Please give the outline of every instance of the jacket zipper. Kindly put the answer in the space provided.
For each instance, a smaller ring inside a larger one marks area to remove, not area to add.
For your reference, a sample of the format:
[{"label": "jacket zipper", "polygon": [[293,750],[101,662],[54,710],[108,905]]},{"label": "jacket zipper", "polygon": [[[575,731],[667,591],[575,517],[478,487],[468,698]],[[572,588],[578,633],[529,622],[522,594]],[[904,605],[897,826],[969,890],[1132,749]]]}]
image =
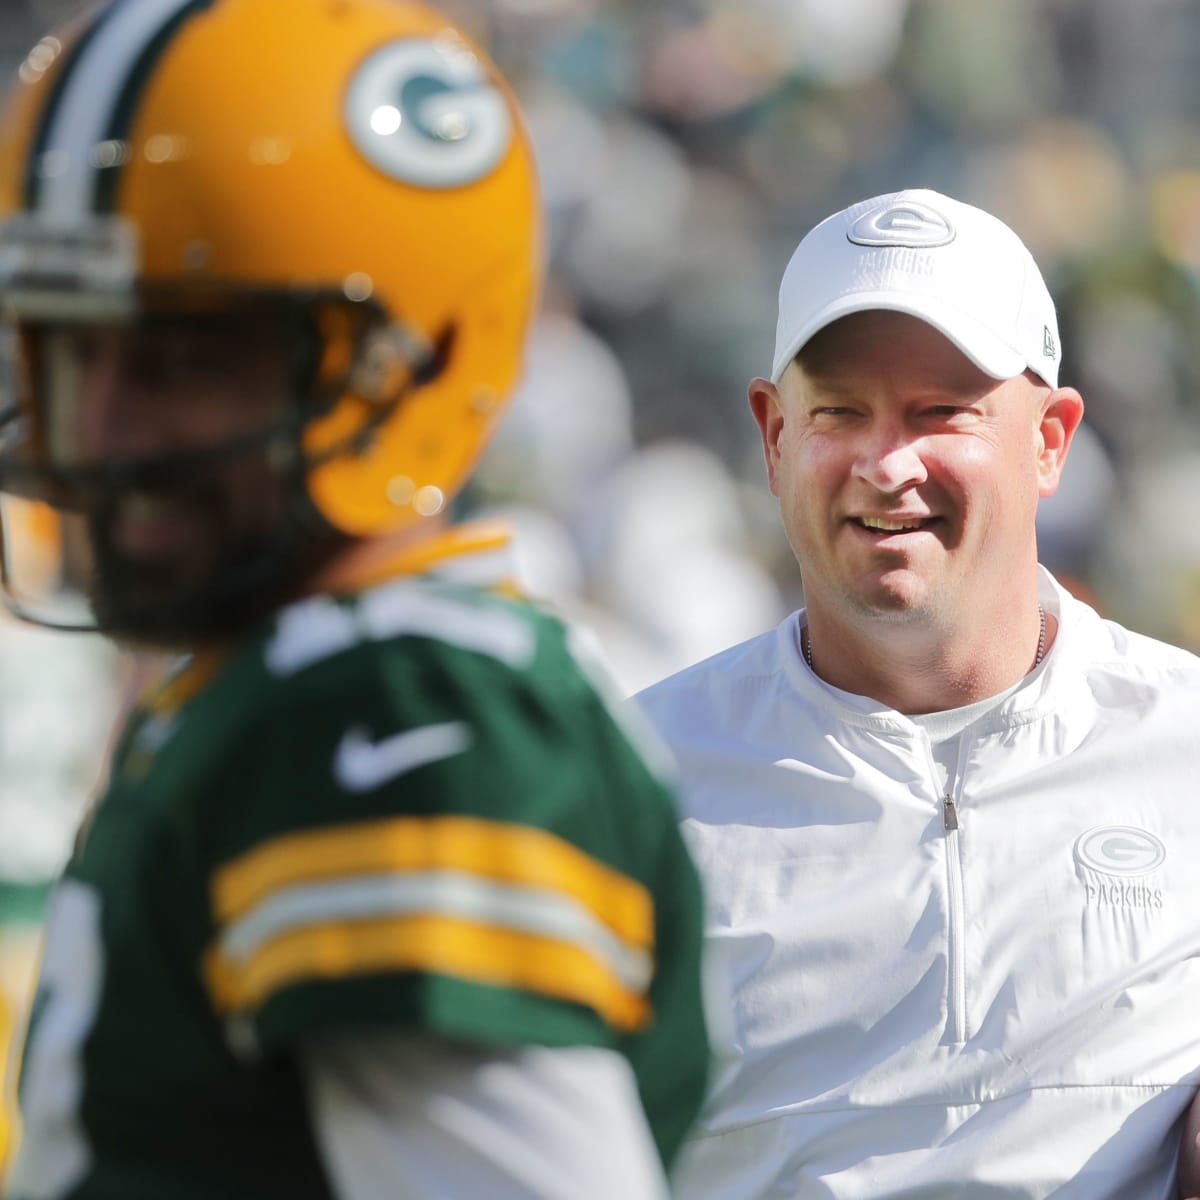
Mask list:
[{"label": "jacket zipper", "polygon": [[950,1038],[953,1044],[963,1044],[966,1039],[966,1017],[963,878],[959,834],[958,813],[953,799],[947,792],[942,800],[943,822],[947,842],[946,853],[948,881],[948,1021]]}]

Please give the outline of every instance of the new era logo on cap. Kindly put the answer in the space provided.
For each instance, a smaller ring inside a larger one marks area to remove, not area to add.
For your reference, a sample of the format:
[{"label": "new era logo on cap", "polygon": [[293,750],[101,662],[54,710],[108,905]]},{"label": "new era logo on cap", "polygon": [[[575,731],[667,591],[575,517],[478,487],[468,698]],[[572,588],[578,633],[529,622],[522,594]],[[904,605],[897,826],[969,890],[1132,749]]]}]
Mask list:
[{"label": "new era logo on cap", "polygon": [[898,246],[909,248],[922,248],[946,245],[955,238],[955,230],[949,219],[928,205],[908,201],[886,204],[865,213],[857,219],[847,233],[848,240],[856,244],[875,247]]},{"label": "new era logo on cap", "polygon": [[1056,341],[1049,327],[1043,325],[1043,353],[1045,357],[1055,359],[1057,354]]}]

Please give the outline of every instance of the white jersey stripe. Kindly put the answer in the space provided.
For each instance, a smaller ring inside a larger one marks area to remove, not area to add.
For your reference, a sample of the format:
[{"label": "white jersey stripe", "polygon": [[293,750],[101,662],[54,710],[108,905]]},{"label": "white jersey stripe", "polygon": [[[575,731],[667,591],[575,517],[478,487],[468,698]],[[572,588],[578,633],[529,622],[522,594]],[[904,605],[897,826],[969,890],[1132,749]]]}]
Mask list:
[{"label": "white jersey stripe", "polygon": [[462,918],[571,943],[605,965],[630,989],[641,993],[648,987],[653,971],[653,957],[644,949],[627,944],[581,903],[560,893],[541,888],[519,886],[452,870],[378,874],[291,886],[274,891],[225,929],[218,942],[220,953],[238,965],[246,963],[268,942],[283,934],[332,922],[367,920],[423,914]]},{"label": "white jersey stripe", "polygon": [[486,607],[459,601],[443,592],[412,586],[411,581],[402,579],[364,594],[360,602],[360,616],[368,636],[376,640],[406,634],[435,638],[463,648],[492,656],[518,668],[529,665],[536,652],[537,633],[535,627],[523,613],[490,605]]},{"label": "white jersey stripe", "polygon": [[82,50],[58,101],[44,145],[42,160],[34,166],[40,175],[37,213],[49,224],[74,225],[89,215],[98,167],[92,159],[94,149],[104,138],[130,73],[156,35],[192,0],[136,0],[115,7]]},{"label": "white jersey stripe", "polygon": [[363,594],[356,607],[347,607],[324,595],[295,603],[280,613],[277,631],[263,650],[267,667],[276,676],[288,676],[326,658],[345,651],[362,642],[407,635],[437,639],[460,648],[494,657],[518,669],[530,665],[537,652],[537,629],[524,613],[494,605],[474,605],[407,576]]}]

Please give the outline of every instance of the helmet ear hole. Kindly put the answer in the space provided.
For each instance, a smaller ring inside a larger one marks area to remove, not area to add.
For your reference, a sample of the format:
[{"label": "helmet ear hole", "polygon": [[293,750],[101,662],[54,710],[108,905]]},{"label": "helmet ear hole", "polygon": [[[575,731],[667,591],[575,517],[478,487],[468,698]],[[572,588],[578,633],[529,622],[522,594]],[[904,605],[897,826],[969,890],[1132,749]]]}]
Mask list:
[{"label": "helmet ear hole", "polygon": [[420,386],[434,382],[444,371],[453,353],[457,335],[457,326],[447,325],[439,333],[434,342],[431,353],[425,365],[414,374],[414,385]]}]

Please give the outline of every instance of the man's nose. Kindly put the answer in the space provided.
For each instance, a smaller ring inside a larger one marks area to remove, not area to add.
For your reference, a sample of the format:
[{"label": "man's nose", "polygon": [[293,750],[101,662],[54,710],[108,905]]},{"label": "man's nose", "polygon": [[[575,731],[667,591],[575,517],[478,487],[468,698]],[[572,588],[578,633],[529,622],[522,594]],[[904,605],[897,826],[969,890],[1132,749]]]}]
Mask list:
[{"label": "man's nose", "polygon": [[922,452],[923,440],[900,422],[876,420],[864,433],[855,464],[855,473],[879,492],[896,493],[924,482],[928,476]]}]

